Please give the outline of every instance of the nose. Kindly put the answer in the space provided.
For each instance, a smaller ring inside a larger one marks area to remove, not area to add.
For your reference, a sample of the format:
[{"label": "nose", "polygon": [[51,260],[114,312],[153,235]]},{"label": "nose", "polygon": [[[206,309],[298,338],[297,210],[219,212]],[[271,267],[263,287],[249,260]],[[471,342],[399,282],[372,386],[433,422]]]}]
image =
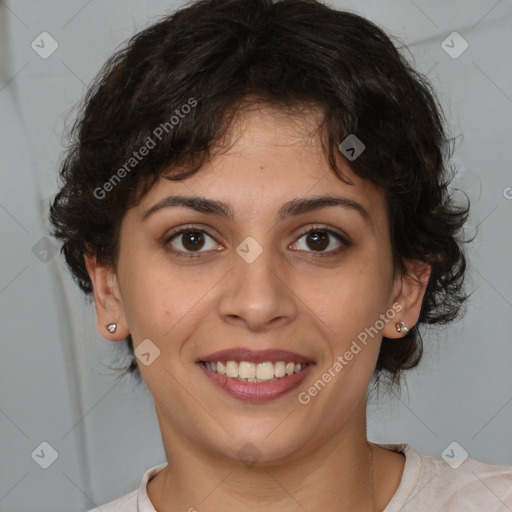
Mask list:
[{"label": "nose", "polygon": [[270,250],[264,250],[254,261],[249,262],[237,254],[233,255],[233,268],[224,280],[224,285],[219,303],[219,313],[225,322],[257,332],[262,332],[278,326],[283,326],[293,321],[297,314],[297,298],[293,291],[290,281],[290,273],[286,267],[285,262],[279,262]]}]

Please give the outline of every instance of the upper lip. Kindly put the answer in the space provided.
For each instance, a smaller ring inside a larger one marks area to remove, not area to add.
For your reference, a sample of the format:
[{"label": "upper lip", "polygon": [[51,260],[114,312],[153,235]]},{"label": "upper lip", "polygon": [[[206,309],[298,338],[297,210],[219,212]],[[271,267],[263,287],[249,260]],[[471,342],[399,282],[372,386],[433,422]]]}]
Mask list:
[{"label": "upper lip", "polygon": [[257,362],[255,363],[266,362],[275,362],[279,361],[299,363],[309,363],[313,362],[312,358],[288,351],[279,349],[253,350],[248,348],[240,347],[226,349],[212,353],[199,358],[198,362],[238,361]]}]

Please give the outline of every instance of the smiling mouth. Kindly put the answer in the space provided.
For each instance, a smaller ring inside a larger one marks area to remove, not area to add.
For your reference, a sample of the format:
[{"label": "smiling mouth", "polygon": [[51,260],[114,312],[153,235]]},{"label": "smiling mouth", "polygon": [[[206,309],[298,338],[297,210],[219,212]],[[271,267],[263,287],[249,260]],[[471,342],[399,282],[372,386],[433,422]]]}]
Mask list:
[{"label": "smiling mouth", "polygon": [[262,362],[238,361],[229,360],[227,361],[199,361],[204,367],[213,372],[242,382],[259,383],[271,382],[299,373],[313,363],[300,363],[281,361],[266,361]]}]

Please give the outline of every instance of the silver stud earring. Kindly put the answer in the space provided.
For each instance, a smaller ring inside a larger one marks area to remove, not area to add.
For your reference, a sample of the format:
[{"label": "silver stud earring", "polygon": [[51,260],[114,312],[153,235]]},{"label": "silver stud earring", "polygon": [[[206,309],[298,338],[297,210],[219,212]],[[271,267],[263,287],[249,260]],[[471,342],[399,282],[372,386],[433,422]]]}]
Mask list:
[{"label": "silver stud earring", "polygon": [[400,332],[404,331],[406,335],[409,331],[409,330],[406,325],[405,322],[401,321],[400,323],[396,324],[396,329],[399,333]]},{"label": "silver stud earring", "polygon": [[111,323],[107,325],[106,328],[110,333],[115,333],[117,328],[117,324],[115,323]]}]

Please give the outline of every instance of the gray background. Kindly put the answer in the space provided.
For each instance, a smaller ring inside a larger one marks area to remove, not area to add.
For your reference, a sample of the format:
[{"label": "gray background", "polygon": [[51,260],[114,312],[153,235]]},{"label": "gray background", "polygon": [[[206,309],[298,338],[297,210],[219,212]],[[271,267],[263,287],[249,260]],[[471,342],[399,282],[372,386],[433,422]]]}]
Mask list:
[{"label": "gray background", "polygon": [[[145,469],[166,461],[149,391],[128,379],[116,380],[105,364],[122,365],[120,346],[107,342],[97,333],[94,306],[86,304],[54,246],[46,245],[48,200],[57,191],[56,174],[61,150],[64,121],[73,119],[71,110],[107,57],[128,37],[180,3],[156,0],[67,0],[18,0],[2,4],[0,107],[0,150],[1,160],[0,217],[2,241],[0,287],[1,332],[0,511],[84,511],[136,488]],[[512,203],[511,142],[512,125],[512,71],[509,58],[512,45],[512,2],[503,0],[457,1],[368,0],[357,2],[330,2],[366,16],[407,43],[418,67],[433,81],[449,118],[451,133],[459,138],[455,162],[459,169],[456,185],[465,189],[473,203],[469,231],[479,233],[469,253],[471,264],[468,283],[473,292],[464,321],[426,335],[426,356],[418,369],[410,372],[401,397],[382,396],[369,407],[369,439],[379,442],[409,442],[418,452],[438,456],[455,440],[473,457],[486,462],[512,465],[512,308],[511,237]],[[43,60],[30,45],[44,30],[50,33],[60,46],[51,56]],[[442,41],[455,30],[470,44],[467,50],[455,60],[442,49]],[[30,456],[44,440],[58,453],[57,461],[44,470]]]}]

